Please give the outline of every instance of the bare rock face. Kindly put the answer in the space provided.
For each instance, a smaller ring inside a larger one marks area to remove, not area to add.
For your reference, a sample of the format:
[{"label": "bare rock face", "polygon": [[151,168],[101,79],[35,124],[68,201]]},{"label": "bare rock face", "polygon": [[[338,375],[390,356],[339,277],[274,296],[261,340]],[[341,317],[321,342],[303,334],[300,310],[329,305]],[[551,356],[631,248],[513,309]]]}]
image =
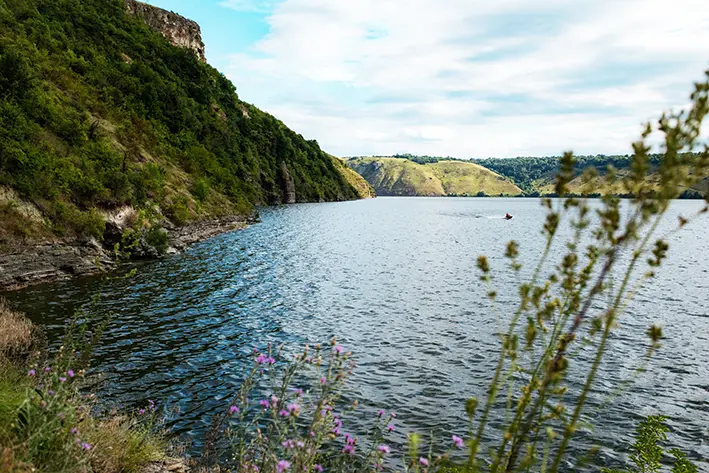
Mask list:
[{"label": "bare rock face", "polygon": [[149,27],[155,31],[160,33],[175,46],[181,47],[192,50],[202,62],[206,62],[205,51],[205,46],[202,40],[200,26],[195,22],[172,12],[150,5],[145,4],[134,0],[125,0],[126,9],[128,13],[141,17]]},{"label": "bare rock face", "polygon": [[283,162],[281,167],[282,177],[282,183],[281,183],[283,195],[283,203],[288,204],[296,203],[296,193],[295,184],[293,179],[289,171],[285,162]]}]

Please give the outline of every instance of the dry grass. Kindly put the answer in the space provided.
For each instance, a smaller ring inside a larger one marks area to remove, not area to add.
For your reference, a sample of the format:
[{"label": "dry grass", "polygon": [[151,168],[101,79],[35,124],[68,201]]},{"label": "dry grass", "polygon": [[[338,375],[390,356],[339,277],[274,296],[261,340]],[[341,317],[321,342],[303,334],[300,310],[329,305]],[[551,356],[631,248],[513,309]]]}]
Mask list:
[{"label": "dry grass", "polygon": [[4,299],[0,299],[0,357],[11,358],[27,352],[31,347],[33,340],[33,325],[27,318],[20,314],[11,310]]}]

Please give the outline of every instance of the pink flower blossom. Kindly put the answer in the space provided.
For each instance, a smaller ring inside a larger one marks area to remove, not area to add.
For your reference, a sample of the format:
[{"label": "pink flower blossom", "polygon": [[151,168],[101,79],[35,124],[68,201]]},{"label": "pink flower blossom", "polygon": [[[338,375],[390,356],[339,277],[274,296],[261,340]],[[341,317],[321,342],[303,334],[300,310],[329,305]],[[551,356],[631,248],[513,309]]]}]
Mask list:
[{"label": "pink flower blossom", "polygon": [[323,468],[320,464],[316,464],[315,463],[314,468],[318,473],[322,473],[323,472]]},{"label": "pink flower blossom", "polygon": [[354,451],[355,449],[353,445],[348,444],[343,448],[342,452],[350,455],[354,454]]},{"label": "pink flower blossom", "polygon": [[344,348],[340,345],[338,345],[334,347],[334,351],[339,355],[340,354],[344,351]]},{"label": "pink flower blossom", "polygon": [[280,460],[277,464],[277,472],[280,473],[284,472],[284,471],[289,469],[291,465],[291,463],[286,460]]},{"label": "pink flower blossom", "polygon": [[229,409],[229,414],[233,415],[234,414],[240,412],[240,411],[239,407],[235,405],[231,405]]},{"label": "pink flower blossom", "polygon": [[378,413],[378,417],[383,417],[385,414],[385,410],[381,409]]},{"label": "pink flower blossom", "polygon": [[395,430],[395,426],[393,424],[389,424],[387,427],[387,431],[389,432],[393,432]]},{"label": "pink flower blossom", "polygon": [[81,443],[81,448],[86,451],[90,450],[92,448],[90,444],[85,442]]},{"label": "pink flower blossom", "polygon": [[36,371],[34,369],[30,369],[28,372],[28,376],[34,377],[36,375]]},{"label": "pink flower blossom", "polygon": [[259,403],[264,409],[268,409],[270,405],[268,400],[264,399],[262,400],[260,400]]},{"label": "pink flower blossom", "polygon": [[69,378],[73,378],[75,375],[74,371],[70,369],[67,372],[67,374]]},{"label": "pink flower blossom", "polygon": [[452,440],[454,444],[457,448],[461,448],[464,446],[464,442],[462,438],[455,435],[453,435],[452,438]]},{"label": "pink flower blossom", "polygon": [[419,463],[424,466],[428,466],[429,464],[429,463],[428,459],[421,457],[419,459]]},{"label": "pink flower blossom", "polygon": [[289,417],[290,413],[287,410],[283,409],[279,412],[279,416],[284,417]]},{"label": "pink flower blossom", "polygon": [[377,448],[378,451],[383,453],[386,454],[390,453],[390,447],[386,445],[379,445]]}]

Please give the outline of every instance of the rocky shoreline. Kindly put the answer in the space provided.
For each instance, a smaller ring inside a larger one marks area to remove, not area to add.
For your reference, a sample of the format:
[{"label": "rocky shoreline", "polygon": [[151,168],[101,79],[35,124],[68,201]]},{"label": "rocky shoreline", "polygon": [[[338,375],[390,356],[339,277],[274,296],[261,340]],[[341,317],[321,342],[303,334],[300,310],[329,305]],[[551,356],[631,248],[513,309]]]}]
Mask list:
[{"label": "rocky shoreline", "polygon": [[[81,241],[61,241],[14,245],[0,251],[0,291],[9,291],[21,289],[32,285],[70,278],[74,276],[96,274],[113,268],[118,264],[111,248],[93,239]],[[251,224],[260,221],[257,217],[248,217],[237,215],[200,221],[177,227],[166,228],[170,245],[164,257],[184,251],[191,245],[223,233],[247,228]],[[143,256],[139,259],[156,259]]]}]

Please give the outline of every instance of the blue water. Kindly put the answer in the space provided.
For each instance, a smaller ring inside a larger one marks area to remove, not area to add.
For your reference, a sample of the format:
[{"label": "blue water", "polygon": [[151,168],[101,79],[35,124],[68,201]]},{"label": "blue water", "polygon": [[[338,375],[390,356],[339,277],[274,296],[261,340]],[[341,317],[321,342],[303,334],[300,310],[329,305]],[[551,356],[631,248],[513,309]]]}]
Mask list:
[{"label": "blue water", "polygon": [[[398,440],[408,431],[435,432],[445,438],[460,431],[465,419],[463,403],[470,396],[484,397],[499,348],[496,336],[517,301],[515,279],[502,258],[506,241],[519,240],[526,275],[542,251],[541,227],[545,213],[536,199],[389,198],[352,202],[296,205],[261,210],[263,223],[202,242],[185,253],[139,266],[137,276],[104,285],[96,311],[114,314],[93,366],[106,375],[98,394],[121,406],[132,407],[153,399],[181,411],[170,418],[174,432],[191,437],[197,450],[212,413],[223,411],[226,400],[238,384],[244,360],[253,347],[282,341],[292,346],[328,341],[333,335],[353,353],[358,365],[347,396],[360,398],[365,413],[380,407],[398,411]],[[575,457],[596,443],[602,444],[601,463],[618,465],[640,417],[661,412],[671,417],[671,441],[695,458],[709,458],[709,221],[704,218],[671,238],[670,257],[657,278],[640,291],[621,321],[591,397],[588,420],[596,427],[582,429],[573,447]],[[102,286],[98,279],[86,278],[35,287],[8,295],[9,300],[46,328],[52,340],[59,338],[68,314],[87,303]],[[646,329],[655,322],[663,326],[667,338],[642,375],[627,390],[604,405],[617,382],[632,375],[647,347]],[[492,310],[474,264],[479,254],[488,254],[495,274],[501,315]],[[675,227],[679,213],[687,215],[701,206],[697,201],[676,201],[660,233]],[[515,217],[508,222],[500,218],[507,211]],[[561,247],[554,247],[551,255],[560,256]]]}]

